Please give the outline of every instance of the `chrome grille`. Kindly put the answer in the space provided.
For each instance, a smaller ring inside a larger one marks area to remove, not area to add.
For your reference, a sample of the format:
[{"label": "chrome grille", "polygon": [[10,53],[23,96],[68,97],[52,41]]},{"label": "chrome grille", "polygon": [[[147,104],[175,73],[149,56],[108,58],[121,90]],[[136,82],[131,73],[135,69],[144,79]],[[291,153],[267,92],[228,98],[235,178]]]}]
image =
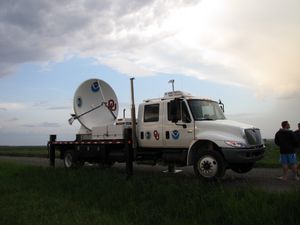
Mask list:
[{"label": "chrome grille", "polygon": [[262,145],[263,143],[261,136],[260,130],[258,129],[245,129],[245,133],[247,141],[249,145]]}]

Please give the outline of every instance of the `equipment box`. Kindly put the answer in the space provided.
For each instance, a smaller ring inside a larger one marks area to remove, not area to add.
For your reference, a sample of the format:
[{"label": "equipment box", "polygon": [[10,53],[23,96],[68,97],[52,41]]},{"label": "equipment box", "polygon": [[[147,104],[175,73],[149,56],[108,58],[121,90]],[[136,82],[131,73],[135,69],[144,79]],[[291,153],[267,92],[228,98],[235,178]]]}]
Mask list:
[{"label": "equipment box", "polygon": [[98,127],[94,127],[92,130],[92,139],[94,140],[105,139],[103,140],[114,139],[123,139],[124,137],[124,125],[107,125],[109,126]]}]

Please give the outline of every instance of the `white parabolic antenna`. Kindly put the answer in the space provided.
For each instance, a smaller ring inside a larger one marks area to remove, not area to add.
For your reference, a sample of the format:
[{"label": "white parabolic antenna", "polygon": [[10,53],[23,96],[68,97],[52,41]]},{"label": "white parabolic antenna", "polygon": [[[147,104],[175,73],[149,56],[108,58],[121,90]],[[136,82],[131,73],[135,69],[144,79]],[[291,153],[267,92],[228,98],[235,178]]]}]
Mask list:
[{"label": "white parabolic antenna", "polygon": [[75,114],[75,118],[85,127],[90,130],[94,127],[104,126],[108,125],[112,125],[115,121],[118,115],[118,101],[115,93],[111,86],[105,82],[99,79],[89,79],[81,84],[77,89],[74,96],[73,105]]}]

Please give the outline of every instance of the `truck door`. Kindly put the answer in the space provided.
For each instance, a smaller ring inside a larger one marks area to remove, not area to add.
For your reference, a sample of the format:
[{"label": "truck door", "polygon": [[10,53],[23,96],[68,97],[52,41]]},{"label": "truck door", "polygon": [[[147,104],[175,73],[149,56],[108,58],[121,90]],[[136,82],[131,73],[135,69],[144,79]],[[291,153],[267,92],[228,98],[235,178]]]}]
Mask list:
[{"label": "truck door", "polygon": [[190,146],[191,142],[194,138],[194,122],[186,102],[184,99],[176,99],[165,103],[165,115],[163,123],[164,146],[168,148],[187,148]]},{"label": "truck door", "polygon": [[139,113],[139,124],[138,131],[139,139],[139,143],[141,147],[148,147],[150,148],[161,147],[163,143],[162,126],[162,119],[161,102],[157,103],[152,103],[143,105],[140,112]]}]

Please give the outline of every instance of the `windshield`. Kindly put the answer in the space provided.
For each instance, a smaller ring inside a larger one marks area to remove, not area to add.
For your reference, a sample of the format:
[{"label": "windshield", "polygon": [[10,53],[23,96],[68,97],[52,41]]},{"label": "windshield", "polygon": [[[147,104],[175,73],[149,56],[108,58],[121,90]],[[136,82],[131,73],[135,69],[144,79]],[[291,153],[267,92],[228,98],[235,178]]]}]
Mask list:
[{"label": "windshield", "polygon": [[193,100],[188,100],[188,103],[193,116],[195,121],[204,120],[221,120],[226,119],[222,111],[217,102],[207,100],[203,100],[191,99]]}]

